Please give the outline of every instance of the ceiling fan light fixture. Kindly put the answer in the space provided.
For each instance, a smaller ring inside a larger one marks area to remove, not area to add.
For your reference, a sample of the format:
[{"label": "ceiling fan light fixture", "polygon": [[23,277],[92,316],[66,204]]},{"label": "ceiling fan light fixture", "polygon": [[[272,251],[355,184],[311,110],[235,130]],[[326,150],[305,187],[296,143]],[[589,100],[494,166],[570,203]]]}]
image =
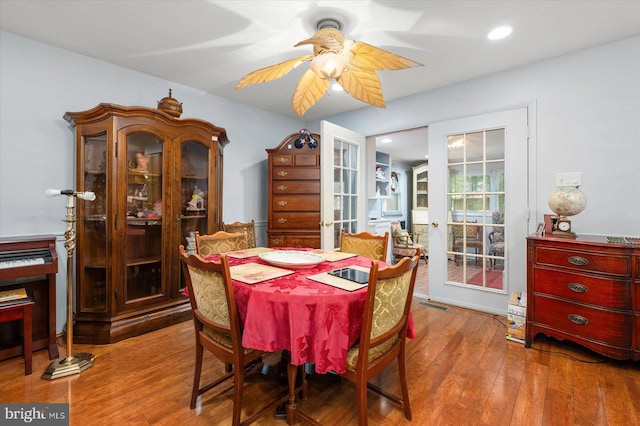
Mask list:
[{"label": "ceiling fan light fixture", "polygon": [[[325,95],[333,79],[347,92],[356,99],[377,107],[386,108],[382,93],[380,81],[376,73],[379,70],[396,70],[423,65],[419,63],[363,42],[347,40],[341,30],[342,22],[338,19],[330,17],[316,20],[317,31],[311,37],[297,43],[293,46],[313,45],[313,54],[308,54],[256,70],[242,77],[236,86],[236,90],[249,85],[271,81],[282,77],[304,62],[309,62],[310,68],[304,72],[297,85],[292,97],[292,107],[300,117],[321,98]],[[296,146],[304,143],[299,137]],[[313,145],[314,141],[308,141]]]},{"label": "ceiling fan light fixture", "polygon": [[326,52],[319,55],[310,62],[310,67],[318,77],[328,80],[338,78],[348,67],[348,60],[342,55],[331,52]]},{"label": "ceiling fan light fixture", "polygon": [[339,19],[335,18],[322,18],[317,21],[315,26],[317,31],[318,30],[325,28],[333,28],[341,31],[343,27],[343,24]]}]

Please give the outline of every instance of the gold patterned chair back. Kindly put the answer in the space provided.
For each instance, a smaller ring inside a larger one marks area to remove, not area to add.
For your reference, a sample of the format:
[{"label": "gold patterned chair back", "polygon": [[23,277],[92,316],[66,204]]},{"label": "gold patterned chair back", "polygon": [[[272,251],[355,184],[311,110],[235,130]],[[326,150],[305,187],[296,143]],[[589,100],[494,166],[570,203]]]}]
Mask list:
[{"label": "gold patterned chair back", "polygon": [[[406,419],[411,420],[412,416],[406,374],[405,344],[409,323],[410,310],[420,253],[419,249],[413,258],[405,257],[397,265],[379,269],[379,261],[372,261],[370,272],[361,333],[358,343],[347,351],[346,370],[342,376],[355,383],[359,425],[367,425],[367,394],[368,388],[402,407]],[[367,382],[386,369],[391,363],[397,363],[400,387],[402,398],[378,387],[369,387]]]},{"label": "gold patterned chair back", "polygon": [[376,260],[386,261],[387,255],[388,238],[389,234],[385,232],[384,236],[376,236],[366,232],[356,234],[346,233],[343,228],[341,231],[340,246],[340,251],[343,252],[353,253]]},{"label": "gold patterned chair back", "polygon": [[377,262],[372,266],[368,288],[369,293],[366,302],[363,329],[359,345],[349,350],[347,360],[347,370],[355,370],[362,345],[366,341],[368,355],[367,359],[369,363],[388,351],[400,338],[405,339],[408,323],[408,317],[415,284],[420,251],[413,258],[405,257],[398,264],[379,270]]},{"label": "gold patterned chair back", "polygon": [[195,234],[196,240],[196,246],[197,252],[200,256],[205,257],[214,254],[230,252],[230,251],[243,250],[249,248],[248,243],[247,232],[233,233],[229,233],[222,230],[210,235],[201,235],[196,230]]},{"label": "gold patterned chair back", "polygon": [[[279,396],[269,402],[242,422],[242,406],[245,375],[250,366],[260,361],[264,353],[258,350],[242,347],[242,333],[227,256],[222,254],[219,261],[208,261],[198,254],[187,254],[182,244],[179,248],[182,266],[191,305],[195,330],[195,353],[194,380],[191,394],[190,409],[196,408],[198,396],[232,379],[233,395],[233,407],[231,424],[235,426],[248,423],[274,409],[288,399],[288,395]],[[224,375],[214,374],[214,378],[201,385],[202,367],[205,349],[224,364]]]},{"label": "gold patterned chair back", "polygon": [[188,272],[191,282],[191,287],[193,291],[193,295],[192,310],[197,310],[206,318],[211,322],[216,324],[219,328],[215,330],[207,326],[203,327],[204,332],[212,338],[225,346],[232,347],[231,338],[231,329],[230,318],[224,281],[221,273],[191,265],[187,265]]},{"label": "gold patterned chair back", "polygon": [[228,224],[222,222],[222,228],[225,232],[234,233],[240,233],[246,231],[248,239],[248,248],[256,248],[255,224],[253,219],[251,222],[236,222]]}]

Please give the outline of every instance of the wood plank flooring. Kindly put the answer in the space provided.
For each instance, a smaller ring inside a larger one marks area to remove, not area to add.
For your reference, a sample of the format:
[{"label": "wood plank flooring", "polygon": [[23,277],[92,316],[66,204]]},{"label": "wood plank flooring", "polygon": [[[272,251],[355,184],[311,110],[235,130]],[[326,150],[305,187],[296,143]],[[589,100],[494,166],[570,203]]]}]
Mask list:
[{"label": "wood plank flooring", "polygon": [[[414,299],[413,312],[418,337],[408,342],[408,378],[413,414],[413,422],[406,421],[400,409],[373,393],[369,392],[368,417],[371,425],[640,425],[640,362],[608,360],[573,344],[537,337],[532,350],[505,339],[505,318],[454,307],[443,310],[419,304],[425,300]],[[214,390],[200,398],[195,410],[188,409],[193,371],[193,324],[189,321],[111,345],[74,345],[74,352],[88,352],[96,355],[95,364],[81,374],[49,381],[39,378],[49,363],[46,350],[34,353],[32,375],[25,377],[21,357],[0,362],[0,403],[70,403],[70,425],[229,425],[231,416],[231,393]],[[300,404],[301,409],[326,425],[357,425],[354,386],[347,381],[331,375],[311,375],[308,399]],[[257,374],[249,380],[245,392],[244,415],[252,413],[268,398],[273,398],[287,387],[272,375]],[[393,391],[399,391],[394,365],[373,382]],[[214,377],[223,373],[223,365],[207,353],[205,357],[204,377]],[[268,414],[254,423],[260,425],[285,425],[284,419]],[[60,339],[61,356],[65,355],[64,339]]]}]

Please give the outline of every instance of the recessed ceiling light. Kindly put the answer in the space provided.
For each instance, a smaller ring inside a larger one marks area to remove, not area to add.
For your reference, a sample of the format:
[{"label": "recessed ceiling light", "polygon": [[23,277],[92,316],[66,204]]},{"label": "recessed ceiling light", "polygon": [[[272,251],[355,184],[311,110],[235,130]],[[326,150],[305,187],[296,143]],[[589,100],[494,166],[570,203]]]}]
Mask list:
[{"label": "recessed ceiling light", "polygon": [[494,29],[490,31],[487,37],[490,40],[499,40],[505,38],[511,34],[512,30],[512,28],[508,26],[502,26]]},{"label": "recessed ceiling light", "polygon": [[392,139],[388,138],[384,138],[379,141],[383,143],[388,143],[392,142]]}]

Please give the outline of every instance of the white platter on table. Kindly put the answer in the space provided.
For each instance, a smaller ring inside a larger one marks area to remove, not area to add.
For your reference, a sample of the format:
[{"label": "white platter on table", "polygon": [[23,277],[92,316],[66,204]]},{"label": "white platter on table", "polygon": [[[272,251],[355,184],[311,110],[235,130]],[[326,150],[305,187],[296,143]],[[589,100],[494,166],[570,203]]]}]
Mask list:
[{"label": "white platter on table", "polygon": [[303,251],[285,250],[279,250],[260,254],[259,257],[272,265],[285,268],[300,269],[312,268],[326,260],[325,256],[315,253]]}]

